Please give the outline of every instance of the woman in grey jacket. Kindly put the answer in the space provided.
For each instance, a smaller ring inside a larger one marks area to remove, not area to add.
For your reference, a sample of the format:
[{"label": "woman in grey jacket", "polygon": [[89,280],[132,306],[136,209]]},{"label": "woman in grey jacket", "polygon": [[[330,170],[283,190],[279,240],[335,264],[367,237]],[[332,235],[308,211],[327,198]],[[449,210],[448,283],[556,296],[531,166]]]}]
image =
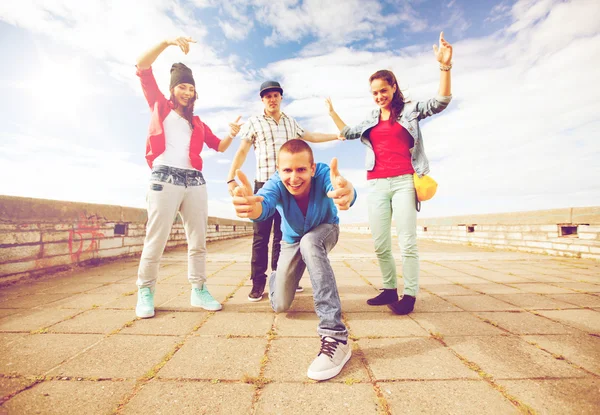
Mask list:
[{"label": "woman in grey jacket", "polygon": [[[353,128],[348,127],[335,112],[330,98],[326,100],[330,115],[343,136],[347,139],[360,139],[366,147],[366,166],[369,189],[368,200],[368,213],[370,226],[383,279],[383,289],[379,295],[366,301],[373,306],[387,305],[397,314],[407,314],[413,311],[418,291],[419,265],[416,229],[416,210],[413,174],[424,175],[429,172],[429,164],[424,151],[423,140],[419,126],[419,121],[445,109],[451,100],[451,90],[452,46],[444,39],[442,31],[439,38],[439,45],[432,45],[440,70],[440,84],[437,97],[414,103],[405,101],[395,76],[391,71],[381,70],[373,74],[369,80],[374,101],[377,105],[368,118]],[[392,216],[395,222],[402,256],[404,285],[403,296],[398,302],[396,265],[392,253],[391,224]]]}]

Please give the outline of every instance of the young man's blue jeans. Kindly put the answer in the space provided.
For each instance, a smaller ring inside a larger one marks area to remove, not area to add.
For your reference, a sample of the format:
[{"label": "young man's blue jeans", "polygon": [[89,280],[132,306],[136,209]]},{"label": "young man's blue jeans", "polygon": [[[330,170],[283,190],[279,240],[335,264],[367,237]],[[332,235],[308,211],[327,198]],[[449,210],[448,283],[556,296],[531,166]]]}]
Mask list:
[{"label": "young man's blue jeans", "polygon": [[282,241],[277,271],[272,273],[269,282],[269,289],[271,305],[275,312],[284,312],[290,308],[296,293],[296,289],[306,267],[308,270],[313,290],[313,296],[316,313],[320,320],[317,331],[320,336],[329,336],[338,340],[347,341],[348,333],[346,328],[341,319],[341,304],[334,274],[329,261],[328,254],[336,245],[339,235],[339,226],[335,224],[321,224],[305,234],[298,243],[289,244]]}]

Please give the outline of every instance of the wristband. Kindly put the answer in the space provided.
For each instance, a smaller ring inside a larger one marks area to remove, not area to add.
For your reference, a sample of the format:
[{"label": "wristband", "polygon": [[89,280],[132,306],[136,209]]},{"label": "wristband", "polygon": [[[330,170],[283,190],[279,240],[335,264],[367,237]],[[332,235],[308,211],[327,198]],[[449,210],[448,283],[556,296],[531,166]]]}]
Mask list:
[{"label": "wristband", "polygon": [[440,70],[445,71],[450,71],[448,70],[452,69],[452,63],[451,63],[448,65],[443,65],[441,62],[439,66]]},{"label": "wristband", "polygon": [[232,182],[235,182],[235,179],[230,179],[232,180],[227,181],[227,185],[228,184]]}]

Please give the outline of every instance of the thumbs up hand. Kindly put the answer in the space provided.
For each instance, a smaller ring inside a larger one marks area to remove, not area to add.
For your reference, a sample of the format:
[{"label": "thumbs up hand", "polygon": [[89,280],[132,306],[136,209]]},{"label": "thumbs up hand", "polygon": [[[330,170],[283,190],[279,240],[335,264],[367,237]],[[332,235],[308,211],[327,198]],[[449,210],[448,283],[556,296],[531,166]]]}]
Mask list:
[{"label": "thumbs up hand", "polygon": [[241,114],[233,123],[229,123],[230,131],[229,136],[230,134],[230,137],[234,138],[239,132],[243,123],[239,123],[239,122],[241,118]]},{"label": "thumbs up hand", "polygon": [[327,193],[327,196],[332,199],[339,210],[348,210],[354,198],[354,190],[352,184],[339,174],[337,158],[333,158],[330,164],[330,175],[332,186],[335,189]]},{"label": "thumbs up hand", "polygon": [[241,184],[236,186],[233,190],[232,200],[237,216],[241,218],[257,219],[262,213],[262,202],[264,198],[261,196],[254,196],[251,185],[247,177],[240,169],[236,170],[236,174]]}]

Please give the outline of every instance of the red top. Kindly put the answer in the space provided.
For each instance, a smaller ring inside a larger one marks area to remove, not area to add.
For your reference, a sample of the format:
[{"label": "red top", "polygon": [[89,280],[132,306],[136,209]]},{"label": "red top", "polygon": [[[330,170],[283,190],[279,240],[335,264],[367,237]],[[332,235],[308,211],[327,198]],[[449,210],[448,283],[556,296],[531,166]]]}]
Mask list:
[{"label": "red top", "polygon": [[[150,67],[141,71],[138,67],[135,74],[140,77],[142,87],[144,94],[152,112],[148,136],[146,143],[146,157],[148,165],[152,168],[153,161],[161,154],[165,151],[165,137],[164,133],[163,122],[173,108],[173,103],[165,98],[159,89]],[[197,170],[202,170],[203,162],[200,154],[202,150],[204,143],[209,147],[217,151],[221,140],[213,134],[211,130],[206,124],[202,122],[198,116],[193,116],[193,130],[191,134],[189,156],[191,164]]]},{"label": "red top", "polygon": [[370,130],[369,137],[372,144],[375,155],[375,165],[373,170],[367,172],[367,179],[388,178],[408,174],[413,174],[414,170],[411,161],[411,154],[409,150],[414,146],[414,140],[410,133],[397,122],[388,120],[384,121],[380,120],[378,124]]}]

